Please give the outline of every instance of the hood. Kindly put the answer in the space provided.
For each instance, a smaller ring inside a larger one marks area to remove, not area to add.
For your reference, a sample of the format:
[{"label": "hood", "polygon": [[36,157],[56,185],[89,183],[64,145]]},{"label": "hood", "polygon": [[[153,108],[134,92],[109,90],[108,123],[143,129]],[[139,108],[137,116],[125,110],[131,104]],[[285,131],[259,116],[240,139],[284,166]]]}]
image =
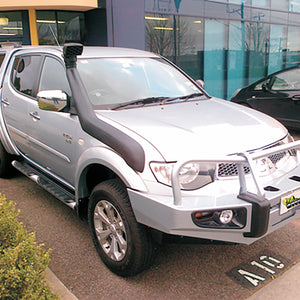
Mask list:
[{"label": "hood", "polygon": [[149,106],[112,111],[98,111],[97,113],[118,123],[133,131],[148,141],[159,151],[166,161],[177,161],[183,159],[200,158],[204,155],[227,155],[261,148],[277,142],[286,136],[287,130],[279,122],[268,116],[259,112],[237,104],[224,100],[213,98],[211,99],[159,105]]}]

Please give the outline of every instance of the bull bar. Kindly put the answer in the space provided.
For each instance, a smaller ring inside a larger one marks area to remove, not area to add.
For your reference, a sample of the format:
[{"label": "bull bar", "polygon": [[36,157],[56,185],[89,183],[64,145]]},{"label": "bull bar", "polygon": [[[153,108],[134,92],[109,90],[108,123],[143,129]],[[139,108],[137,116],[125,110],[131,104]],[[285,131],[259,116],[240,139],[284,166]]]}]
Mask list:
[{"label": "bull bar", "polygon": [[[184,161],[178,161],[174,166],[171,176],[172,187],[174,202],[174,206],[181,206],[182,204],[181,189],[179,181],[179,174],[180,170],[185,164],[192,163],[234,163],[237,165],[240,188],[238,196],[240,199],[247,200],[252,199],[257,201],[261,201],[265,200],[265,194],[263,186],[260,181],[260,180],[255,162],[258,159],[262,158],[285,151],[289,151],[295,149],[300,148],[300,140],[293,142],[277,146],[252,153],[247,153],[247,152],[235,154],[236,155],[220,156],[215,157],[213,156],[208,156],[202,159],[192,159]],[[243,170],[243,166],[249,165],[251,171],[250,173],[252,177],[255,184],[256,189],[256,193],[249,192],[247,188],[247,182],[245,174]]]}]

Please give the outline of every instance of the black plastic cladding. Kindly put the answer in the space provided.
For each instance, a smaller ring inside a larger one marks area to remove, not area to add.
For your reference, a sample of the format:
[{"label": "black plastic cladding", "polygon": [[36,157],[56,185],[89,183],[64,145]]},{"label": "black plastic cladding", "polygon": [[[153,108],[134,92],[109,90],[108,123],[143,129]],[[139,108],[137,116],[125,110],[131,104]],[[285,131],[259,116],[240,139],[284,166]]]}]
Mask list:
[{"label": "black plastic cladding", "polygon": [[69,51],[68,48],[73,46],[69,45],[64,48],[64,52],[68,56],[64,56],[67,72],[67,76],[72,92],[74,101],[82,129],[90,135],[114,149],[118,153],[120,154],[130,167],[139,172],[143,172],[145,164],[145,154],[141,145],[128,135],[109,124],[99,119],[96,115],[87,95],[86,91],[76,67],[76,56],[67,54],[77,53],[74,49]]},{"label": "black plastic cladding", "polygon": [[83,46],[81,44],[69,43],[71,44],[66,44],[63,49],[63,54],[65,58],[68,58],[75,57],[82,54],[83,50]]}]

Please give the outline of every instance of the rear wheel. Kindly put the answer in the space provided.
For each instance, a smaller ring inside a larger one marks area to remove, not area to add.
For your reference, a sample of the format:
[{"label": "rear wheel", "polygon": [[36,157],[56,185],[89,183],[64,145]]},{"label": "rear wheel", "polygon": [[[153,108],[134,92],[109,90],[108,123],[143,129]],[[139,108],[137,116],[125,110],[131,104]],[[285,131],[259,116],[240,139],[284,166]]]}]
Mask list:
[{"label": "rear wheel", "polygon": [[12,174],[13,168],[11,164],[12,160],[12,155],[9,154],[4,148],[0,140],[0,177],[2,178],[6,178],[11,176]]},{"label": "rear wheel", "polygon": [[126,189],[120,181],[115,179],[103,182],[96,186],[93,191],[90,198],[88,213],[89,224],[95,246],[102,260],[111,271],[121,276],[130,276],[135,275],[147,268],[152,261],[154,250],[152,240],[145,227],[137,222],[133,213],[127,193]]}]

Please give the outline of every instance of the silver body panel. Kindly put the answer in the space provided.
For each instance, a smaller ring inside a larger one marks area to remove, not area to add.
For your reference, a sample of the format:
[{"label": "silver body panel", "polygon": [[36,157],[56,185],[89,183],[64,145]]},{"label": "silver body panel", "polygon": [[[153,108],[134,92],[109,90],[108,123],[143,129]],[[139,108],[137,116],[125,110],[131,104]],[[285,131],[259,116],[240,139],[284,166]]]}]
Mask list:
[{"label": "silver body panel", "polygon": [[286,136],[287,130],[280,125],[277,121],[256,111],[248,109],[221,99],[212,98],[206,100],[159,106],[148,106],[143,108],[118,111],[102,111],[98,113],[103,115],[131,129],[143,137],[156,147],[162,154],[166,161],[176,161],[209,154],[227,155],[262,148],[275,142],[280,140]]}]

